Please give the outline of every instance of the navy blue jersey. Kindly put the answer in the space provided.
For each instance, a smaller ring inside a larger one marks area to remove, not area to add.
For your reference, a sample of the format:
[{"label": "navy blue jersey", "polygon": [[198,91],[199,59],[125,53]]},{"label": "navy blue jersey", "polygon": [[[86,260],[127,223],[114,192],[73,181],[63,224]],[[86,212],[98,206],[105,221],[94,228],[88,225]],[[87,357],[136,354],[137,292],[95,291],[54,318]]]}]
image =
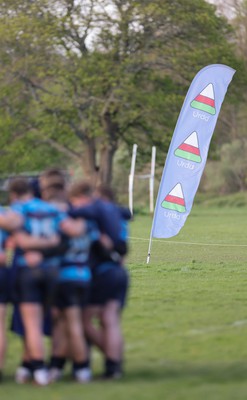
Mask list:
[{"label": "navy blue jersey", "polygon": [[[23,224],[21,229],[33,236],[42,237],[48,238],[55,234],[59,233],[59,227],[61,222],[67,215],[56,208],[56,207],[40,199],[33,198],[29,200],[24,202],[19,201],[13,204],[11,207],[14,211],[20,214],[23,218]],[[18,261],[17,259],[18,266],[27,266],[25,259],[23,256],[23,252],[20,249],[18,252]],[[44,260],[47,266],[49,265],[57,265],[59,261],[59,257],[51,257]]]},{"label": "navy blue jersey", "polygon": [[98,199],[93,201],[90,205],[84,207],[76,208],[70,208],[69,214],[73,217],[80,217],[96,221],[99,228],[100,232],[107,234],[111,239],[115,245],[123,238],[122,234],[123,230],[123,220],[130,219],[131,215],[127,209],[119,207],[119,206],[112,202],[102,200]]},{"label": "navy blue jersey", "polygon": [[105,262],[114,260],[115,261],[120,261],[121,257],[127,253],[128,249],[127,242],[128,238],[127,229],[127,221],[131,216],[130,212],[125,208],[119,206],[112,202],[111,202],[98,199],[93,201],[90,205],[83,207],[71,209],[68,213],[73,217],[77,217],[79,216],[87,219],[94,220],[97,222],[100,232],[108,235],[111,239],[113,243],[113,249],[109,251],[110,250],[105,249],[99,241],[94,242],[91,248],[90,257],[90,265],[93,270],[99,265]]}]

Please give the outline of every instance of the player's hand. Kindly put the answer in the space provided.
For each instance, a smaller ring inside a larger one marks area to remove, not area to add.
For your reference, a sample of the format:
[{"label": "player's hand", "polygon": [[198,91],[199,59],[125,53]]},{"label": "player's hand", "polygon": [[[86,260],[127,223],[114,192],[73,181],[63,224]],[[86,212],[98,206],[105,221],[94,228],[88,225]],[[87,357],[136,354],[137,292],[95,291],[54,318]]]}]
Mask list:
[{"label": "player's hand", "polygon": [[109,236],[105,234],[101,234],[100,238],[100,242],[107,250],[111,250],[113,247],[113,243]]},{"label": "player's hand", "polygon": [[24,256],[25,260],[28,266],[32,268],[38,267],[43,260],[43,256],[38,252],[34,251],[29,251],[24,254]]},{"label": "player's hand", "polygon": [[29,239],[30,241],[30,235],[25,233],[26,232],[17,232],[16,234],[15,232],[14,239],[16,247],[18,247],[24,250],[29,248],[30,244]]}]

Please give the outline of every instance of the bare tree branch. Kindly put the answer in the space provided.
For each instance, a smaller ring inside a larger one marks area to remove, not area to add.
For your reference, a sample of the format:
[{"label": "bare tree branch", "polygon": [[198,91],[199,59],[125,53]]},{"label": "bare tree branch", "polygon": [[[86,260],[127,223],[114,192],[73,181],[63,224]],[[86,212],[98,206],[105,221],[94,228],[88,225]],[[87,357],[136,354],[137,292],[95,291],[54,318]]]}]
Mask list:
[{"label": "bare tree branch", "polygon": [[47,138],[43,140],[39,139],[35,139],[34,142],[37,144],[47,144],[51,146],[55,149],[69,157],[74,159],[77,160],[81,158],[81,153],[75,151],[59,143],[53,139],[49,138]]}]

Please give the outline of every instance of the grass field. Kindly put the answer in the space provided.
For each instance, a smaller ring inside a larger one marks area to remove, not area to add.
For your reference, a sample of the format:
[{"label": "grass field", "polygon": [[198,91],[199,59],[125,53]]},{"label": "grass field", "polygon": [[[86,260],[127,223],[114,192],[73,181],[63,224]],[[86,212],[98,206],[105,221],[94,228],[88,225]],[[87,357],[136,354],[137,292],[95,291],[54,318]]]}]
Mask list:
[{"label": "grass field", "polygon": [[[211,399],[209,400],[247,399],[247,269],[246,265],[247,245],[246,235],[247,217],[245,208],[205,208],[201,206],[195,206],[184,227],[178,236],[171,239],[153,241],[150,265],[145,265],[151,224],[151,216],[137,216],[131,226],[131,249],[128,262],[131,278],[131,287],[128,306],[124,312],[123,325],[126,342],[126,376],[121,382],[111,383],[93,382],[85,387],[72,383],[67,375],[66,381],[43,388],[38,388],[31,385],[17,386],[13,381],[13,374],[19,359],[20,342],[10,334],[6,371],[6,378],[0,388],[0,399],[37,400],[41,399],[62,400],[92,399],[109,400],[123,400],[127,399],[140,400],[186,400]],[[94,369],[97,373],[102,368],[99,353],[94,353]]]}]

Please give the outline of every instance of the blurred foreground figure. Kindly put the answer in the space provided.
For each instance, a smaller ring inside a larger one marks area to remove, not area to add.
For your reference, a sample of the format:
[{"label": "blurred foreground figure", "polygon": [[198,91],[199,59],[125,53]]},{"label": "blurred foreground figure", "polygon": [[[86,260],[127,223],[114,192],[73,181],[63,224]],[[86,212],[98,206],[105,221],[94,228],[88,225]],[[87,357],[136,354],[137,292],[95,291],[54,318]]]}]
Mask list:
[{"label": "blurred foreground figure", "polygon": [[52,205],[39,199],[34,198],[30,187],[27,181],[21,178],[18,178],[10,182],[9,192],[12,210],[16,213],[16,219],[19,223],[18,231],[14,234],[14,240],[16,244],[16,290],[17,302],[19,306],[25,334],[24,337],[26,349],[28,349],[29,361],[35,382],[40,385],[46,385],[49,380],[47,371],[45,367],[45,350],[43,340],[43,325],[44,313],[51,301],[56,283],[58,271],[58,258],[52,256],[48,257],[44,257],[42,253],[43,249],[48,249],[58,245],[60,239],[58,234],[60,224],[64,217],[62,213]]},{"label": "blurred foreground figure", "polygon": [[[110,188],[103,186],[98,188],[95,199],[91,201],[91,205],[85,206],[85,198],[81,189],[81,184],[79,183],[72,188],[70,195],[70,201],[73,206],[76,207],[72,214],[94,219],[98,224],[101,233],[100,240],[94,242],[91,249],[90,263],[92,270],[92,282],[89,302],[89,306],[85,310],[83,316],[86,335],[89,341],[96,345],[104,353],[105,363],[103,377],[107,379],[116,379],[121,377],[122,373],[123,347],[123,340],[121,326],[121,312],[125,304],[129,280],[127,271],[123,264],[123,257],[127,252],[127,228],[126,219],[130,218],[130,214],[127,210],[123,210],[115,204],[113,194]],[[94,323],[96,317],[100,325],[97,328]]]},{"label": "blurred foreground figure", "polygon": [[[83,307],[87,306],[91,280],[91,271],[89,265],[89,254],[91,243],[98,231],[97,231],[92,221],[88,222],[80,218],[71,219],[67,218],[61,223],[61,233],[64,239],[67,243],[67,249],[60,257],[60,267],[53,305],[52,313],[53,317],[53,332],[52,337],[53,347],[50,365],[50,380],[55,381],[61,378],[64,364],[67,357],[71,359],[73,363],[73,378],[80,383],[88,382],[91,378],[91,372],[89,368],[87,356],[86,345],[81,314]],[[50,174],[43,174],[41,181],[41,189],[42,197],[63,209],[68,208],[68,203],[66,200],[66,192],[62,181]],[[85,184],[83,189],[86,195],[90,197],[93,190],[90,185]]]}]

